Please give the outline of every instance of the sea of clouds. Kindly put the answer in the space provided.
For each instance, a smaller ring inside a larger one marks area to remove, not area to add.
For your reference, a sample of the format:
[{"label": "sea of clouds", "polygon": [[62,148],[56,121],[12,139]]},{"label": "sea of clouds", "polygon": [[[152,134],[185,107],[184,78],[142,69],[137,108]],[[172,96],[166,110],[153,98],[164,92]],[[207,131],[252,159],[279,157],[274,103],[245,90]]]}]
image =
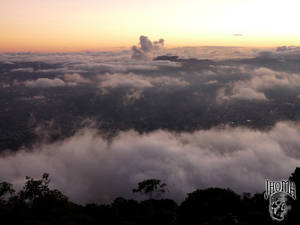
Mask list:
[{"label": "sea of clouds", "polygon": [[[265,179],[286,179],[300,163],[300,128],[297,117],[287,121],[277,121],[274,126],[264,130],[253,129],[245,126],[232,127],[225,124],[205,130],[197,130],[193,132],[182,132],[160,129],[142,134],[134,130],[120,132],[112,140],[107,140],[100,131],[90,127],[77,130],[73,136],[51,143],[42,141],[30,149],[23,147],[14,152],[7,150],[1,153],[0,162],[0,180],[11,182],[18,188],[23,184],[25,175],[39,178],[43,172],[50,173],[53,187],[57,188],[78,203],[97,202],[109,202],[118,196],[133,197],[132,190],[138,182],[150,178],[158,178],[167,183],[169,191],[166,195],[179,201],[183,200],[187,193],[199,188],[216,187],[230,188],[238,192],[263,192]],[[105,96],[121,88],[128,91],[123,97],[125,102],[137,102],[145,97],[143,92],[158,93],[162,96],[171,93],[191,93],[191,98],[209,99],[209,104],[216,105],[241,103],[246,104],[275,104],[280,99],[296,107],[300,102],[300,75],[299,70],[300,48],[282,46],[275,49],[255,49],[231,47],[192,47],[165,49],[163,39],[153,42],[145,36],[141,36],[138,45],[127,51],[113,52],[38,53],[0,53],[0,62],[5,66],[1,71],[3,78],[0,84],[1,91],[22,88],[38,90],[38,94],[32,97],[33,101],[45,100],[42,90],[57,88],[96,87],[98,96]],[[160,55],[177,55],[179,60],[151,60]]]}]

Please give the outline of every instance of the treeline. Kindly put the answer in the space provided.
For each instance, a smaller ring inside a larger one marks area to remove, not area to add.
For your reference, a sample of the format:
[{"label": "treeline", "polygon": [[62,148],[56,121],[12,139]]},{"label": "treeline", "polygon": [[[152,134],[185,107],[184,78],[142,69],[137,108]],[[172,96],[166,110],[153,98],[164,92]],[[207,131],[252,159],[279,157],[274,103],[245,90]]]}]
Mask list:
[{"label": "treeline", "polygon": [[[198,190],[188,194],[186,198],[179,206],[174,200],[162,198],[164,194],[167,190],[167,186],[159,180],[151,179],[139,183],[137,188],[133,189],[133,192],[146,195],[149,199],[140,202],[131,199],[117,198],[110,204],[95,204],[79,205],[69,200],[64,194],[57,190],[49,188],[50,179],[48,174],[44,174],[40,181],[26,176],[26,181],[22,189],[18,193],[14,190],[12,185],[6,182],[0,182],[0,224],[7,225],[92,225],[100,224],[125,225],[204,225],[259,224],[300,224],[300,200],[292,201],[292,208],[284,221],[280,222],[273,221],[270,217],[268,209],[268,201],[264,199],[263,193],[253,194],[245,193],[241,196],[229,189],[213,188]],[[296,168],[295,172],[288,178],[296,183],[297,193],[299,193],[300,183],[300,168]]]}]

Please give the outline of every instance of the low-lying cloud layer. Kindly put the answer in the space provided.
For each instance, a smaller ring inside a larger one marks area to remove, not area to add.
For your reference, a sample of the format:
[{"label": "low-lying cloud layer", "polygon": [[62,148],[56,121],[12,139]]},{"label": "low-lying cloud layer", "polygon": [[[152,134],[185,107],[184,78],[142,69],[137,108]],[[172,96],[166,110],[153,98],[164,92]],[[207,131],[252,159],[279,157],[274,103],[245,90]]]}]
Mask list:
[{"label": "low-lying cloud layer", "polygon": [[[240,73],[244,74],[249,75],[248,78],[230,82],[228,82],[226,86],[220,89],[218,93],[218,99],[229,100],[233,99],[256,100],[268,100],[264,92],[270,90],[278,88],[282,88],[291,89],[300,87],[300,73],[290,73],[279,71],[273,70],[265,67],[261,67],[253,69],[242,67],[234,69],[240,69]],[[226,89],[229,94],[224,93]]]},{"label": "low-lying cloud layer", "polygon": [[[262,129],[272,126],[278,121],[287,120],[298,121],[300,117],[300,79],[299,66],[300,52],[298,47],[284,46],[274,49],[260,49],[225,47],[190,47],[169,49],[162,47],[164,41],[153,42],[145,36],[141,36],[138,49],[149,56],[146,61],[133,59],[131,49],[113,52],[38,53],[8,53],[0,54],[0,88],[1,96],[6,96],[2,102],[3,114],[3,121],[9,121],[4,113],[11,115],[16,111],[25,112],[18,118],[25,132],[29,119],[27,115],[34,114],[38,122],[42,122],[54,120],[59,122],[63,128],[73,129],[74,120],[81,120],[90,117],[100,119],[106,130],[123,130],[134,129],[138,131],[152,131],[161,128],[178,131],[192,131],[198,129],[207,129],[217,125],[228,124],[242,125]],[[5,128],[10,126],[6,123],[2,128],[3,138],[12,137],[13,131],[8,132]],[[39,101],[33,96],[45,96],[47,104],[43,101]],[[16,141],[8,140],[9,146]],[[21,137],[30,137],[22,133]],[[46,106],[48,114],[44,112]]]},{"label": "low-lying cloud layer", "polygon": [[113,200],[116,196],[133,197],[131,191],[139,181],[149,178],[156,178],[161,179],[168,184],[169,190],[168,196],[182,201],[186,193],[199,188],[205,188],[215,186],[229,188],[239,192],[263,192],[265,179],[278,179],[287,178],[300,162],[299,145],[300,126],[289,122],[281,122],[269,131],[260,131],[243,128],[216,128],[188,133],[173,133],[161,130],[141,135],[134,131],[122,132],[109,143],[95,130],[87,128],[79,131],[72,137],[50,144],[42,144],[36,147],[31,151],[25,149],[12,153],[8,153],[0,157],[0,180],[5,180],[18,185],[24,182],[24,177],[28,175],[38,178],[44,172],[50,173],[52,177],[52,185],[61,190],[73,200],[81,203],[92,202],[105,202]]},{"label": "low-lying cloud layer", "polygon": [[189,83],[183,79],[174,77],[174,78],[166,76],[153,77],[140,75],[131,73],[127,74],[106,74],[102,76],[99,76],[100,81],[100,86],[103,88],[110,88],[125,87],[141,89],[147,88],[155,86],[185,86],[189,85]]}]

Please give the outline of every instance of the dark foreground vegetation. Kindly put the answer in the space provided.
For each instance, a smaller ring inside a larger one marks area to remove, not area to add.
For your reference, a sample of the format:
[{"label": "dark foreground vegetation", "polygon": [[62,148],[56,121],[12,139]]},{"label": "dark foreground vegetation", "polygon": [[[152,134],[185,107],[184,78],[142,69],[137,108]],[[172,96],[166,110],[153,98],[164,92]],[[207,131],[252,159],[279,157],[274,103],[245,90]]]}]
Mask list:
[{"label": "dark foreground vegetation", "polygon": [[[139,183],[137,188],[132,192],[143,194],[150,198],[140,202],[133,200],[120,197],[115,199],[111,204],[88,204],[84,206],[73,203],[59,191],[48,188],[50,180],[48,174],[44,174],[41,180],[36,180],[26,176],[26,182],[22,190],[16,193],[11,184],[4,182],[0,182],[0,224],[11,225],[20,224],[37,225],[49,225],[60,224],[69,225],[112,224],[116,225],[121,224],[125,225],[134,224],[160,225],[177,224],[189,225],[204,224],[216,224],[220,225],[241,224],[299,224],[300,218],[300,200],[293,201],[291,210],[285,220],[281,222],[272,221],[269,215],[268,208],[268,201],[264,199],[263,193],[252,195],[245,192],[242,197],[229,189],[213,188],[199,190],[189,193],[184,201],[178,205],[174,200],[161,198],[167,189],[165,184],[159,180],[153,179],[147,180]],[[300,178],[300,168],[297,168],[294,173],[289,178],[296,183],[297,193],[299,196]]]}]

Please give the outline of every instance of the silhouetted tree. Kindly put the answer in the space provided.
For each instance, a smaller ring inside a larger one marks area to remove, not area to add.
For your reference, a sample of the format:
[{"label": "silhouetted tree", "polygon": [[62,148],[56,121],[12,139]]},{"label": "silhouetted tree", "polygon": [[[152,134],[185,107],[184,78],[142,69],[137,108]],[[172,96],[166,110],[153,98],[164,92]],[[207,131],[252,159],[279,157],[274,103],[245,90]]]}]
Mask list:
[{"label": "silhouetted tree", "polygon": [[167,186],[166,184],[161,182],[161,180],[155,179],[148,179],[138,183],[138,188],[136,189],[132,189],[133,193],[140,193],[149,196],[150,199],[154,198],[152,196],[159,197],[165,193],[167,191],[166,186]]},{"label": "silhouetted tree", "polygon": [[[134,189],[134,193],[140,193],[149,196],[150,199],[139,202],[135,200],[127,199],[121,197],[117,198],[110,204],[90,204],[83,206],[77,204],[69,201],[60,191],[51,189],[49,186],[50,179],[48,174],[44,174],[41,179],[34,179],[30,177],[26,177],[26,182],[22,189],[17,194],[14,190],[12,185],[6,182],[0,182],[0,224],[19,225],[19,224],[32,225],[56,225],[60,224],[79,225],[96,225],[100,224],[115,225],[184,225],[229,225],[236,224],[243,225],[262,224],[266,225],[279,224],[273,221],[270,216],[268,210],[268,200],[265,200],[263,193],[252,194],[244,193],[242,198],[230,189],[212,188],[197,190],[188,194],[187,198],[178,206],[176,202],[170,199],[152,199],[153,195],[160,195],[166,192],[166,185],[159,180],[155,179],[151,179],[143,181],[138,184],[138,188]],[[288,216],[281,224],[290,225],[298,225],[300,208],[299,204],[299,200],[293,202],[292,209]],[[296,183],[297,191],[299,196],[300,178],[300,168],[296,168],[290,179]]]},{"label": "silhouetted tree", "polygon": [[12,184],[11,184],[7,182],[0,182],[0,203],[4,201],[5,201],[5,197],[9,197],[7,195],[11,196],[12,195],[16,192],[15,191],[13,188]]},{"label": "silhouetted tree", "polygon": [[67,197],[63,195],[60,191],[56,190],[51,190],[49,187],[50,180],[49,178],[49,174],[45,173],[42,175],[42,179],[38,180],[36,180],[30,177],[26,177],[26,182],[23,188],[20,192],[19,195],[20,199],[26,202],[30,207],[36,202],[41,202],[42,200],[53,201],[66,201]]}]

